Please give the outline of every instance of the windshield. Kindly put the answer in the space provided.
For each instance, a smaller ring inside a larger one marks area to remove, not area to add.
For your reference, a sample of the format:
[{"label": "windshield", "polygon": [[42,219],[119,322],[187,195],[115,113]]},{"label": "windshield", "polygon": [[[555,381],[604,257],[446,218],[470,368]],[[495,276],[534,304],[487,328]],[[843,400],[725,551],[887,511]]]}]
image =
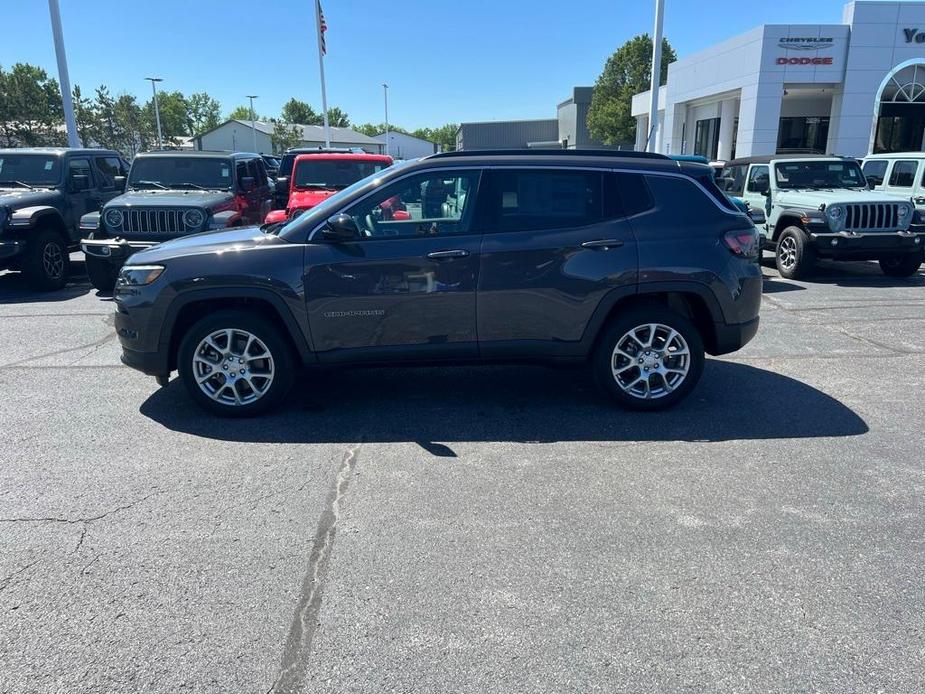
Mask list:
[{"label": "windshield", "polygon": [[295,168],[294,181],[293,185],[297,188],[325,188],[342,189],[358,181],[387,168],[388,163],[384,161],[370,161],[343,159],[336,160],[330,159],[313,159],[298,162]]},{"label": "windshield", "polygon": [[152,188],[195,187],[209,189],[230,189],[233,181],[233,168],[229,159],[206,157],[142,157],[135,160],[131,169],[128,185],[131,188]]},{"label": "windshield", "polygon": [[374,183],[383,178],[383,174],[396,172],[408,165],[417,161],[417,159],[410,159],[392,165],[386,169],[375,172],[332,195],[300,216],[291,220],[277,231],[281,237],[289,239],[298,238],[300,233],[307,227],[312,227],[333,214],[342,206],[342,202],[365,187]]},{"label": "windshield", "polygon": [[17,154],[11,155],[5,154],[0,156],[0,186],[49,186],[58,184],[60,173],[60,158],[55,156],[32,154]]},{"label": "windshield", "polygon": [[782,189],[809,188],[858,188],[867,186],[865,180],[857,161],[840,161],[822,160],[820,161],[799,161],[776,164],[775,171],[777,186]]}]

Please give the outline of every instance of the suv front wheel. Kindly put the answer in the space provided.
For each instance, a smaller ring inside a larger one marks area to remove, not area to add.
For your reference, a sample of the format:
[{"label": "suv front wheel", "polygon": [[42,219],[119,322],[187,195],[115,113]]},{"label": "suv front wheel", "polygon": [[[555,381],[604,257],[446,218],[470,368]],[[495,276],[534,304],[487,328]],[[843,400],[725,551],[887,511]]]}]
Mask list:
[{"label": "suv front wheel", "polygon": [[62,234],[52,229],[37,230],[35,237],[28,241],[22,265],[22,269],[30,285],[35,289],[41,291],[51,291],[63,288],[67,282],[70,269],[70,263],[68,247]]},{"label": "suv front wheel", "polygon": [[879,264],[883,273],[888,276],[901,278],[910,277],[918,271],[923,261],[923,253],[914,253],[898,256],[892,256],[879,259]]},{"label": "suv front wheel", "polygon": [[686,317],[668,308],[654,305],[636,308],[620,315],[608,325],[600,341],[593,360],[593,367],[598,384],[623,407],[636,410],[657,410],[675,405],[691,392],[701,377],[704,364],[704,346],[698,330]]},{"label": "suv front wheel", "polygon": [[259,414],[280,403],[286,396],[294,380],[295,361],[289,346],[279,330],[273,325],[254,314],[245,311],[223,310],[200,320],[189,329],[183,338],[178,353],[178,369],[180,377],[192,399],[205,409],[222,416],[243,417]]},{"label": "suv front wheel", "polygon": [[785,228],[778,239],[776,253],[776,267],[783,278],[797,280],[806,278],[810,273],[815,262],[815,250],[809,243],[808,235],[799,227],[793,225]]}]

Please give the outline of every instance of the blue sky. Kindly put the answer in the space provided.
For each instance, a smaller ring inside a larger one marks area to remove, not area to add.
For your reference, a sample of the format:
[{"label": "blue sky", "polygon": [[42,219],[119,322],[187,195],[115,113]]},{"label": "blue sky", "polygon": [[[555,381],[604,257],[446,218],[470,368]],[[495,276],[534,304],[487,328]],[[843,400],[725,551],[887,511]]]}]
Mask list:
[{"label": "blue sky", "polygon": [[[447,0],[322,0],[328,26],[326,67],[329,105],[341,106],[356,123],[383,119],[382,82],[390,83],[390,121],[411,128],[474,120],[554,117],[556,104],[569,96],[571,86],[593,84],[607,57],[628,37],[651,30],[653,3],[646,0],[470,0],[451,2]],[[113,93],[129,92],[148,99],[150,84],[142,80],[153,73],[164,77],[163,89],[206,91],[223,103],[223,115],[250,93],[261,95],[255,105],[260,114],[277,115],[282,104],[292,96],[321,105],[312,0],[60,0],[71,79],[86,91],[105,83]],[[749,0],[666,0],[665,33],[681,57],[764,23],[839,23],[842,15],[843,0],[753,2]],[[4,0],[0,66],[22,61],[37,64],[57,76],[46,0]]]}]

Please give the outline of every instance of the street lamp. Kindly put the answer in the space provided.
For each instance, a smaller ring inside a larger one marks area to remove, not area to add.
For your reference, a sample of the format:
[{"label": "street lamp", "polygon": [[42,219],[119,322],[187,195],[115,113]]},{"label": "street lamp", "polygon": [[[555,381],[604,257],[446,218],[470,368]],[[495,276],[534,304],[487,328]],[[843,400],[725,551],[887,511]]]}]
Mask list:
[{"label": "street lamp", "polygon": [[156,77],[145,77],[146,80],[151,81],[152,87],[155,111],[158,142],[158,149],[162,149],[162,134],[157,92],[156,83],[163,81],[162,78]]},{"label": "street lamp", "polygon": [[49,0],[49,8],[58,67],[59,79],[69,147],[76,148],[81,146],[76,127],[68,69],[63,37],[59,5],[58,0]]},{"label": "street lamp", "polygon": [[256,95],[245,95],[250,101],[250,106],[251,124],[253,135],[253,149],[254,153],[257,153],[257,140],[255,124],[255,113],[253,104],[253,100],[259,97]]},{"label": "street lamp", "polygon": [[389,130],[388,103],[388,89],[389,87],[387,83],[383,83],[382,85],[384,89],[385,115],[385,154],[389,155],[390,148],[389,143],[389,139],[390,135]]}]

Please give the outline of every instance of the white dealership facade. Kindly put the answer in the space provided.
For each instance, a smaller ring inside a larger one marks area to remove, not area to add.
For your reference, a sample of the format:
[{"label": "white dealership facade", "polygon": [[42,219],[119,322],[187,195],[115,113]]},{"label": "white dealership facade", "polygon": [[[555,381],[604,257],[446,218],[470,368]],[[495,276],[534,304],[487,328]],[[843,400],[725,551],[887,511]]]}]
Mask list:
[{"label": "white dealership facade", "polygon": [[[873,151],[925,150],[925,2],[881,2],[859,1],[845,5],[841,24],[809,25],[765,25],[669,65],[667,83],[659,89],[659,117],[656,129],[656,151],[669,154],[699,154],[715,159],[811,150],[858,157]],[[633,96],[632,113],[637,119],[636,149],[644,149],[649,130],[649,91]]]}]

